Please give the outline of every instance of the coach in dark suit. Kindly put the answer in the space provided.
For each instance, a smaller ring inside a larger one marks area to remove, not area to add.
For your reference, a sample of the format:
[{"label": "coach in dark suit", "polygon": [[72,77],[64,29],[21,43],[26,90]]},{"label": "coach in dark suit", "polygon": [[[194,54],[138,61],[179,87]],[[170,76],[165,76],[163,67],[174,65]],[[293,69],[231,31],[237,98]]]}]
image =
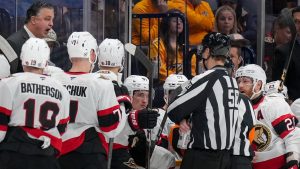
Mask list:
[{"label": "coach in dark suit", "polygon": [[23,72],[23,70],[20,59],[20,55],[22,46],[25,42],[25,41],[31,37],[44,38],[47,36],[48,32],[52,28],[53,24],[54,12],[54,8],[51,4],[44,2],[40,1],[36,1],[38,2],[33,3],[27,11],[26,16],[25,24],[23,28],[22,28],[18,31],[7,38],[7,40],[14,50],[18,56],[18,58],[11,62],[11,73],[22,72]]}]

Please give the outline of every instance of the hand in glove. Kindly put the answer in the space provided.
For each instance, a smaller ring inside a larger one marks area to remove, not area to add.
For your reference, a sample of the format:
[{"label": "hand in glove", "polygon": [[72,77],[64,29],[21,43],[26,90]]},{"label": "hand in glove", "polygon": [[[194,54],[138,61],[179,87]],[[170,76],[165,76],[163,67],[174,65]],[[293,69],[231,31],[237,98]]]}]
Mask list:
[{"label": "hand in glove", "polygon": [[132,129],[136,131],[136,130],[143,129],[151,129],[155,127],[157,122],[157,118],[159,115],[157,111],[152,109],[141,109],[143,110],[138,110],[132,111],[130,112],[128,117],[128,121]]},{"label": "hand in glove", "polygon": [[42,141],[43,141],[43,143],[41,147],[43,149],[45,149],[49,147],[51,143],[51,141],[49,137],[45,136],[40,136],[38,139]]},{"label": "hand in glove", "polygon": [[299,169],[298,166],[298,161],[296,160],[292,160],[288,162],[280,169]]}]

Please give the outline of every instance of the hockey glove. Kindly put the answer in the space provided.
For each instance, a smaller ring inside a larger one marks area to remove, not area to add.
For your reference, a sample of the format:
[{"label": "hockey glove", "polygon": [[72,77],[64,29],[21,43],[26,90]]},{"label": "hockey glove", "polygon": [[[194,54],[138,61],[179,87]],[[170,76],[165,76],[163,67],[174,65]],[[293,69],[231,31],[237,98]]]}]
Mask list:
[{"label": "hockey glove", "polygon": [[296,160],[292,160],[290,161],[284,165],[281,169],[299,169],[298,166],[298,161]]},{"label": "hockey glove", "polygon": [[155,127],[157,122],[157,118],[159,115],[157,111],[152,109],[143,109],[141,110],[132,111],[129,113],[128,120],[128,121],[131,127],[134,131],[141,129],[151,129]]}]

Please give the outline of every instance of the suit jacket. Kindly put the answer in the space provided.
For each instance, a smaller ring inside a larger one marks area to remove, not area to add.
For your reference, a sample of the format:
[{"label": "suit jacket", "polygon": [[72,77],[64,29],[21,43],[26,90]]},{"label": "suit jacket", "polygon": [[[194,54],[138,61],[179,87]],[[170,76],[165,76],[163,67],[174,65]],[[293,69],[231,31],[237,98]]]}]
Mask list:
[{"label": "suit jacket", "polygon": [[[287,86],[288,90],[289,99],[294,100],[300,98],[300,56],[299,58],[300,52],[300,46],[299,42],[296,41],[293,51],[293,52],[289,67],[287,72],[285,84]],[[275,49],[275,54],[273,59],[272,74],[273,80],[279,80],[283,71],[285,62],[288,57],[290,52],[291,44],[286,44],[281,46],[280,46]]]},{"label": "suit jacket", "polygon": [[8,43],[9,43],[16,53],[18,57],[18,58],[11,62],[11,73],[23,72],[23,69],[20,58],[21,50],[24,43],[29,39],[29,35],[28,34],[24,28],[23,26],[21,29],[11,35],[7,38]]}]

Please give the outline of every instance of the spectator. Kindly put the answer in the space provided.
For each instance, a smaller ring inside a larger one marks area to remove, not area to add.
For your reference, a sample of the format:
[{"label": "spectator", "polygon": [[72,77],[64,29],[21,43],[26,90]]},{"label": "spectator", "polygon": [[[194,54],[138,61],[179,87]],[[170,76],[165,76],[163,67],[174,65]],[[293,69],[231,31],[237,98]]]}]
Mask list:
[{"label": "spectator", "polygon": [[21,48],[25,41],[31,37],[44,38],[46,37],[48,33],[51,29],[53,25],[54,12],[54,8],[51,4],[41,1],[37,1],[31,5],[27,11],[26,16],[25,24],[23,28],[8,37],[7,40],[14,50],[18,56],[19,58],[11,62],[11,73],[22,72],[23,72],[23,70],[20,59]]},{"label": "spectator", "polygon": [[228,34],[237,33],[237,24],[235,11],[229,6],[225,5],[217,9],[215,17],[216,18],[215,22],[215,26],[216,32],[219,32],[228,35]]},{"label": "spectator", "polygon": [[244,65],[244,60],[242,54],[242,48],[250,45],[250,41],[246,39],[241,35],[237,33],[234,33],[229,35],[231,41],[230,56],[234,66],[233,69],[233,75],[234,75],[236,71],[239,67]]},{"label": "spectator", "polygon": [[210,6],[207,2],[198,0],[169,0],[168,3],[169,9],[174,9],[172,8],[178,9],[187,16],[187,19],[189,23],[189,41],[190,45],[197,45],[201,44],[202,40],[206,34],[212,31],[214,27],[214,15]]},{"label": "spectator", "polygon": [[297,42],[298,41],[300,33],[300,6],[297,7],[292,10],[292,16],[294,20],[296,29],[297,31],[297,36],[298,34],[297,38]]},{"label": "spectator", "polygon": [[256,43],[256,21],[253,15],[244,9],[241,5],[237,3],[237,0],[221,0],[221,5],[227,5],[233,8],[235,11],[237,18],[237,33],[240,33],[244,37],[252,42],[252,44]]},{"label": "spectator", "polygon": [[[290,20],[286,14],[282,14],[274,21],[273,28],[273,41],[270,42],[272,43],[267,43],[266,46],[265,50],[264,67],[267,77],[267,81],[271,81],[272,77],[276,76],[277,76],[282,73],[283,65],[283,64],[279,65],[278,64],[280,64],[276,62],[281,62],[283,61],[278,58],[275,59],[274,54],[275,48],[281,48],[280,46],[291,42],[292,38],[296,32],[294,24],[289,21]],[[271,72],[275,72],[274,76],[273,76]],[[278,65],[279,66],[273,67],[276,65]]]},{"label": "spectator", "polygon": [[296,31],[293,24],[292,26],[290,21],[289,23],[289,21],[286,15],[282,14],[275,20],[274,27],[274,41],[277,47],[278,46],[283,45],[288,43],[291,42],[293,36],[295,35]]},{"label": "spectator", "polygon": [[[182,74],[183,68],[183,62],[184,36],[184,28],[183,23],[181,19],[176,17],[166,17],[162,19],[160,26],[160,38],[155,39],[150,47],[150,57],[153,61],[159,65],[159,81],[164,82],[167,76],[171,74],[178,73]],[[193,75],[195,75],[196,60],[195,56],[192,61]],[[167,12],[170,13],[180,13],[182,12],[176,9],[172,9]],[[158,66],[153,69],[158,69]]]},{"label": "spectator", "polygon": [[[137,45],[141,44],[146,45],[151,43],[154,39],[158,37],[158,24],[159,20],[157,19],[147,19],[143,19],[142,21],[139,19],[135,19],[133,20],[132,29],[132,43]],[[144,14],[159,13],[163,13],[165,12],[169,9],[165,0],[142,0],[139,2],[133,7],[132,12],[134,14]]]},{"label": "spectator", "polygon": [[[292,38],[296,34],[296,38],[295,41],[293,40],[286,44],[279,46],[276,48],[273,61],[274,61],[272,68],[273,68],[272,72],[272,76],[273,80],[279,80],[281,77],[282,71],[283,73],[284,66],[288,59],[290,60],[289,67],[287,71],[285,83],[286,87],[287,85],[288,91],[289,99],[293,101],[299,98],[300,98],[300,61],[298,56],[300,53],[300,47],[299,38],[298,34],[300,33],[300,7],[296,7],[292,12],[292,17],[294,18],[289,18],[288,14],[287,17],[287,21],[290,25],[290,29],[292,29],[292,34]],[[294,33],[293,32],[296,28],[297,33]],[[294,23],[295,21],[295,25],[294,27]]]}]

